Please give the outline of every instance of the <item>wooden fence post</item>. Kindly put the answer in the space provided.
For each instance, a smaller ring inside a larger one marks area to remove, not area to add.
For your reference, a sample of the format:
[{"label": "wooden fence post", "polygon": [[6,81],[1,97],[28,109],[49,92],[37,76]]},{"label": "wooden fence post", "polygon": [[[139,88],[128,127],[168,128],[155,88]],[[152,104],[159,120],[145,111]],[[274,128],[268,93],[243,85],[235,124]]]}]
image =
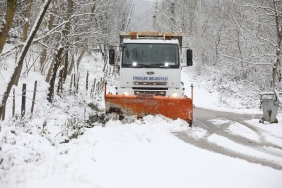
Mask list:
[{"label": "wooden fence post", "polygon": [[33,113],[34,107],[36,95],[37,85],[37,81],[35,81],[34,90],[32,103],[31,110],[31,116]]},{"label": "wooden fence post", "polygon": [[73,73],[71,76],[70,87],[70,91],[72,89],[73,79]]},{"label": "wooden fence post", "polygon": [[94,80],[93,88],[94,96],[96,91],[95,89],[97,88],[95,88],[96,86],[96,77]]},{"label": "wooden fence post", "polygon": [[88,91],[88,83],[89,71],[87,71],[86,82],[86,91]]},{"label": "wooden fence post", "polygon": [[104,74],[106,69],[107,64],[108,63],[105,63],[103,69]]},{"label": "wooden fence post", "polygon": [[90,93],[90,97],[92,97],[93,89],[94,88],[91,88]]},{"label": "wooden fence post", "polygon": [[80,76],[80,72],[77,77],[76,90],[77,93],[78,91],[79,82]]},{"label": "wooden fence post", "polygon": [[57,88],[57,93],[61,92],[60,91],[60,89],[62,93],[63,87],[63,70],[65,69],[61,69],[59,73],[59,80]]},{"label": "wooden fence post", "polygon": [[6,107],[6,100],[4,104],[3,103],[3,108],[2,121],[6,120],[5,119],[5,115]]},{"label": "wooden fence post", "polygon": [[[2,114],[0,114],[0,120],[2,117],[3,122],[5,119],[5,115],[6,107],[6,103],[8,99],[8,96],[6,99],[5,98],[3,102],[2,100],[2,104],[0,102],[0,105],[2,105],[4,105],[0,107],[3,109]],[[6,91],[4,95],[7,95]]]},{"label": "wooden fence post", "polygon": [[109,66],[106,66],[105,73],[107,76],[108,72]]},{"label": "wooden fence post", "polygon": [[99,90],[100,88],[99,92],[100,94],[103,90],[103,78],[101,76],[100,81],[100,83]]},{"label": "wooden fence post", "polygon": [[74,78],[73,82],[74,86],[73,84],[75,90],[76,88],[76,81],[77,83],[76,78],[76,74],[75,73],[73,74]]},{"label": "wooden fence post", "polygon": [[100,82],[98,81],[97,83],[95,95],[97,95],[99,93],[100,87]]},{"label": "wooden fence post", "polygon": [[26,109],[25,111],[26,108],[26,84],[23,84],[22,93],[22,101],[21,112],[21,116],[22,118],[25,114]]},{"label": "wooden fence post", "polygon": [[12,117],[14,117],[15,113],[15,89],[13,89],[13,102],[12,113]]},{"label": "wooden fence post", "polygon": [[62,78],[61,87],[61,92],[63,92],[63,90],[64,78]]}]

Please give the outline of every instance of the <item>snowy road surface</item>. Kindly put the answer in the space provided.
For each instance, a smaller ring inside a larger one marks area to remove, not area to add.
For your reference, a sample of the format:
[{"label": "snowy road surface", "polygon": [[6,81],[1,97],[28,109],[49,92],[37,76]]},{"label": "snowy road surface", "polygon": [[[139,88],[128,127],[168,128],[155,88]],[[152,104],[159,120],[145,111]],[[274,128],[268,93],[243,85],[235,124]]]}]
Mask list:
[{"label": "snowy road surface", "polygon": [[[272,131],[271,127],[275,128],[276,127],[281,126],[281,124],[258,124],[259,119],[261,119],[262,115],[248,114],[240,114],[195,108],[194,111],[194,121],[192,131],[184,132],[175,132],[174,134],[179,138],[186,142],[203,149],[229,156],[242,159],[250,162],[259,164],[277,169],[282,170],[282,140],[281,133],[275,132],[276,129]],[[264,132],[263,128],[270,129]],[[198,132],[198,134],[193,134],[194,132]]]},{"label": "snowy road surface", "polygon": [[[104,127],[99,125],[86,130],[84,135],[72,140],[66,144],[57,144],[53,146],[48,142],[39,137],[35,133],[22,135],[17,133],[20,139],[18,145],[25,141],[25,147],[29,147],[28,154],[22,147],[20,151],[4,143],[3,148],[5,155],[10,155],[17,159],[10,159],[18,163],[7,171],[1,171],[0,188],[36,188],[40,187],[75,188],[168,188],[176,187],[181,188],[193,187],[202,188],[210,188],[214,187],[221,188],[263,188],[267,187],[276,188],[281,188],[282,172],[282,154],[281,150],[282,133],[281,124],[258,124],[258,116],[243,116],[234,114],[213,112],[195,108],[195,120],[192,130],[184,120],[173,120],[160,116],[146,116],[142,121],[138,120],[131,123],[124,123],[112,120],[106,123]],[[36,161],[30,159],[38,157]],[[28,159],[32,162],[23,162]],[[17,151],[17,155],[11,155]],[[282,120],[280,115],[277,119]]]}]

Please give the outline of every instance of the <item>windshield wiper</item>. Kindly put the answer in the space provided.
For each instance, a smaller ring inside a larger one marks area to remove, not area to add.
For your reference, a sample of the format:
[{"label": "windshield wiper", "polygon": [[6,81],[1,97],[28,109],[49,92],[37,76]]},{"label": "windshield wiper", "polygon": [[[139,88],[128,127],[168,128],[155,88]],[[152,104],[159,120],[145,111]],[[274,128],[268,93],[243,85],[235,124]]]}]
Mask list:
[{"label": "windshield wiper", "polygon": [[144,64],[137,64],[137,66],[135,67],[140,68],[149,68],[149,66]]},{"label": "windshield wiper", "polygon": [[178,65],[170,65],[166,66],[162,64],[160,67],[161,68],[178,68]]},{"label": "windshield wiper", "polygon": [[172,66],[170,65],[164,66],[166,65],[162,64],[160,67],[161,68],[168,68]]}]

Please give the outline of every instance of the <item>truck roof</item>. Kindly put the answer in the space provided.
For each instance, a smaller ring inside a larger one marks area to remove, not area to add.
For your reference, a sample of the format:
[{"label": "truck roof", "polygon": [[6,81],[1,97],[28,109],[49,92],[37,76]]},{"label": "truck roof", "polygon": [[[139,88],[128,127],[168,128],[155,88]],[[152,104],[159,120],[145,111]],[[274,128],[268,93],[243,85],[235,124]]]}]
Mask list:
[{"label": "truck roof", "polygon": [[179,41],[175,39],[170,40],[166,40],[152,39],[140,40],[132,39],[128,39],[124,38],[122,43],[140,43],[138,44],[143,43],[153,43],[158,44],[156,43],[163,44],[179,44]]},{"label": "truck roof", "polygon": [[158,42],[159,43],[178,43],[181,49],[182,45],[182,38],[183,34],[180,32],[164,32],[146,31],[142,31],[140,32],[120,32],[120,44],[124,42],[130,43],[130,40],[132,40],[132,42],[139,43],[156,43],[157,40]]}]

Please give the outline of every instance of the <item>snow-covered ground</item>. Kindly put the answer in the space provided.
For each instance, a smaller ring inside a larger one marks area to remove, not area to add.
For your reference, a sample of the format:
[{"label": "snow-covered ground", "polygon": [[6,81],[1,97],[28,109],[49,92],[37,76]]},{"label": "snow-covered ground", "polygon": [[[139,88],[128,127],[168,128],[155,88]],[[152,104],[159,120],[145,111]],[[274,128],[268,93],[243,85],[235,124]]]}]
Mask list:
[{"label": "snow-covered ground", "polygon": [[[275,124],[260,124],[257,119],[249,120],[247,123],[257,128],[267,141],[278,147],[266,148],[276,155],[269,155],[236,143],[229,139],[218,134],[206,135],[207,131],[198,127],[189,128],[188,124],[182,120],[172,120],[160,115],[154,116],[147,116],[142,120],[136,120],[129,122],[123,122],[115,120],[110,120],[104,124],[96,122],[94,128],[83,127],[85,118],[95,114],[87,104],[92,103],[103,108],[103,99],[98,96],[93,98],[84,90],[86,71],[90,71],[90,80],[94,80],[94,73],[102,69],[101,59],[86,58],[81,66],[81,87],[77,95],[58,97],[52,105],[48,104],[45,98],[47,89],[42,77],[33,73],[26,80],[31,86],[35,78],[39,79],[38,87],[40,91],[37,97],[36,110],[31,120],[26,119],[20,120],[12,120],[9,112],[5,121],[1,122],[0,143],[1,148],[0,155],[0,187],[7,188],[25,187],[30,188],[41,187],[76,188],[80,187],[91,188],[158,188],[217,187],[263,188],[267,187],[276,188],[282,188],[282,170],[280,170],[202,149],[191,144],[185,142],[175,136],[174,132],[183,132],[189,136],[198,139],[207,136],[208,142],[250,157],[263,159],[282,166],[282,150],[277,148],[282,147],[282,123]],[[194,102],[197,107],[228,111],[234,111],[239,114],[246,113],[263,113],[257,109],[247,110],[231,110],[218,108],[217,93],[206,92],[204,88],[197,87],[199,80],[190,80],[189,70],[185,67],[182,80],[188,87],[192,82],[195,86],[194,91]],[[252,130],[237,122],[230,122],[227,132],[247,138],[255,142],[260,142],[258,135]],[[229,122],[230,120],[219,118],[213,118],[208,121],[218,127]],[[108,78],[109,87],[116,82]],[[278,121],[282,122],[282,115],[278,114]],[[78,135],[77,139],[69,139],[74,135]],[[187,87],[187,95],[190,96],[190,91]]]}]

